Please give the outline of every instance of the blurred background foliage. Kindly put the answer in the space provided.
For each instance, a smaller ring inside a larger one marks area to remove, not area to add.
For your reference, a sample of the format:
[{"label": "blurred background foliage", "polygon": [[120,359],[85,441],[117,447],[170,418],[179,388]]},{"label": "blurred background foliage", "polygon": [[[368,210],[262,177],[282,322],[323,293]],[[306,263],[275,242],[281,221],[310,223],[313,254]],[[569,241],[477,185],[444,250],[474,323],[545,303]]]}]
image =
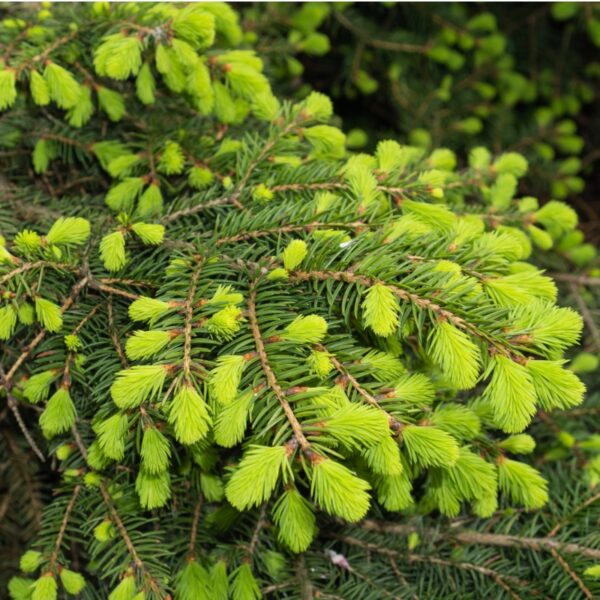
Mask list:
[{"label": "blurred background foliage", "polygon": [[600,132],[599,94],[600,76],[600,4],[590,3],[316,3],[260,3],[239,5],[247,39],[265,59],[278,92],[299,98],[315,89],[331,95],[353,150],[371,149],[378,140],[393,136],[413,145],[429,148],[448,147],[466,158],[471,147],[483,144],[495,152],[514,150],[526,155],[530,163],[529,173],[520,191],[524,194],[570,200],[584,219],[589,240],[598,244],[600,232],[598,193],[600,184],[594,173],[600,159],[600,148],[594,146]]}]

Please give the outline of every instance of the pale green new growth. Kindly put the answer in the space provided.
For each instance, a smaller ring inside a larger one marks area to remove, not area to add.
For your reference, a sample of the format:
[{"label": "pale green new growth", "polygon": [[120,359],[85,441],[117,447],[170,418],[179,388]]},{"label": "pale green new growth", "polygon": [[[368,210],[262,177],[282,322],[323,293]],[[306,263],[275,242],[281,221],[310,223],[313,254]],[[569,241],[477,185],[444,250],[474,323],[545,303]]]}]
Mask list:
[{"label": "pale green new growth", "polygon": [[126,261],[125,246],[125,237],[121,231],[116,231],[103,237],[100,244],[100,255],[107,270],[112,271],[117,271],[124,267]]},{"label": "pale green new growth", "polygon": [[294,552],[303,552],[308,548],[317,532],[316,519],[310,504],[294,487],[289,487],[278,500],[272,509],[273,519],[278,529],[278,539]]},{"label": "pale green new growth", "polygon": [[12,336],[17,323],[17,312],[13,305],[7,305],[0,308],[0,340],[8,340]]},{"label": "pale green new growth", "polygon": [[519,434],[510,436],[499,443],[499,447],[514,454],[528,454],[532,453],[536,446],[534,438],[527,434]]},{"label": "pale green new growth", "polygon": [[403,472],[399,475],[378,477],[376,482],[377,498],[385,509],[391,511],[400,511],[412,506],[414,502],[411,494],[412,490],[412,483],[407,473]]},{"label": "pale green new growth", "polygon": [[36,296],[35,301],[35,309],[38,321],[42,324],[42,326],[50,332],[55,332],[61,329],[63,321],[60,307],[54,303],[46,299]]},{"label": "pale green new growth", "polygon": [[227,404],[221,406],[215,420],[213,431],[216,443],[224,447],[232,447],[239,443],[243,438],[249,416],[249,413],[253,398],[253,392],[250,390],[242,393],[234,400]]},{"label": "pale green new growth", "polygon": [[135,577],[129,573],[125,575],[125,576],[112,591],[107,600],[133,600],[135,593],[136,588]]},{"label": "pale green new growth", "polygon": [[46,573],[39,577],[30,589],[31,593],[31,600],[56,600],[57,596],[57,584],[53,574],[51,573]]},{"label": "pale green new growth", "polygon": [[402,434],[403,446],[411,461],[424,467],[435,466],[448,467],[454,465],[459,456],[459,447],[455,439],[450,435],[441,429],[434,427],[409,425],[402,429]]},{"label": "pale green new growth", "polygon": [[311,495],[317,504],[330,514],[340,517],[350,522],[354,522],[363,518],[368,510],[370,503],[370,498],[368,492],[370,485],[365,481],[357,476],[345,466],[331,459],[319,457],[313,464],[311,483]]},{"label": "pale green new growth", "polygon": [[458,389],[469,389],[475,386],[479,375],[481,359],[479,349],[468,335],[445,320],[435,325],[430,335],[428,351],[433,361],[440,366],[445,377],[449,383]]},{"label": "pale green new growth", "polygon": [[331,372],[334,367],[328,352],[322,351],[314,350],[307,356],[307,362],[312,372],[321,379],[326,377]]},{"label": "pale green new growth", "polygon": [[19,565],[21,570],[26,573],[31,573],[35,571],[40,565],[42,561],[42,555],[40,552],[33,550],[29,550],[21,556]]},{"label": "pale green new growth", "polygon": [[247,450],[226,486],[226,495],[229,502],[239,510],[243,510],[262,503],[270,498],[282,474],[284,481],[290,476],[290,469],[287,449],[283,446],[261,446],[253,445]]},{"label": "pale green new growth", "polygon": [[447,432],[458,439],[470,440],[479,435],[481,428],[481,423],[477,414],[468,407],[460,404],[447,403],[439,405],[435,410],[431,416],[431,423]]},{"label": "pale green new growth", "polygon": [[140,223],[133,223],[132,228],[133,232],[139,237],[144,244],[153,245],[158,245],[163,241],[164,233],[164,226],[158,224]]},{"label": "pale green new growth", "polygon": [[388,430],[388,420],[384,412],[367,405],[350,403],[330,414],[323,424],[323,429],[342,444],[352,448],[368,448],[377,444],[389,435]]},{"label": "pale green new growth", "polygon": [[82,218],[68,217],[70,218],[60,218],[53,224],[46,236],[47,242],[51,244],[77,245],[81,245],[88,239],[90,232],[90,222]]},{"label": "pale green new growth", "polygon": [[395,476],[400,475],[402,468],[399,446],[397,441],[387,434],[376,444],[365,449],[362,453],[370,468],[378,475]]},{"label": "pale green new growth", "polygon": [[224,355],[219,357],[216,365],[212,370],[210,374],[209,382],[211,394],[217,401],[223,404],[227,404],[233,401],[237,395],[242,375],[247,362],[244,356]]},{"label": "pale green new growth", "polygon": [[94,424],[94,430],[97,435],[98,443],[104,455],[114,460],[122,460],[125,452],[125,437],[128,427],[128,416],[122,413],[118,413],[110,417]]},{"label": "pale green new growth", "polygon": [[154,400],[161,390],[163,386],[167,373],[165,365],[138,365],[118,372],[115,380],[110,389],[112,399],[118,407],[123,409],[132,408],[138,406],[144,402]]},{"label": "pale green new growth", "polygon": [[378,284],[369,289],[363,302],[363,316],[365,325],[373,330],[379,336],[386,337],[392,334],[396,330],[399,321],[398,314],[399,307],[398,300],[392,291],[388,287]]},{"label": "pale green new growth", "polygon": [[192,559],[188,562],[178,574],[177,577],[176,589],[177,597],[183,600],[195,600],[196,598],[207,597],[210,592],[207,586],[208,582],[208,574],[202,566]]},{"label": "pale green new growth", "polygon": [[155,427],[148,427],[144,432],[140,451],[140,455],[142,459],[141,465],[143,470],[151,474],[158,474],[168,469],[171,452],[169,442],[165,436]]},{"label": "pale green new growth", "polygon": [[171,496],[170,476],[168,471],[163,471],[153,474],[141,468],[136,479],[135,487],[142,507],[149,510],[163,507]]},{"label": "pale green new growth", "polygon": [[171,402],[168,409],[168,421],[173,427],[176,439],[183,444],[188,445],[192,444],[204,438],[208,432],[211,421],[206,405],[202,397],[192,385],[182,385],[177,392]]},{"label": "pale green new growth", "polygon": [[394,393],[397,398],[408,403],[423,404],[429,404],[435,399],[435,389],[430,379],[424,375],[419,373],[411,374],[407,373],[400,376],[396,382],[394,388]]},{"label": "pale green new growth", "polygon": [[284,267],[289,270],[294,270],[300,265],[306,256],[307,252],[307,244],[302,240],[293,240],[288,244],[283,253],[282,256]]},{"label": "pale green new growth", "polygon": [[286,327],[285,331],[281,336],[284,340],[301,344],[308,343],[318,343],[324,338],[327,332],[328,328],[327,322],[320,315],[308,315],[306,316],[299,316],[291,323]]},{"label": "pale green new growth", "polygon": [[49,399],[44,410],[41,415],[39,421],[45,436],[50,438],[69,430],[74,423],[76,418],[76,409],[69,393],[68,389],[61,387]]},{"label": "pale green new growth", "polygon": [[529,424],[536,410],[536,392],[527,368],[503,355],[495,355],[489,365],[492,370],[492,377],[484,393],[484,398],[489,402],[493,412],[495,422],[499,428],[508,433],[518,433],[524,430]]},{"label": "pale green new growth", "polygon": [[231,590],[232,598],[234,600],[260,600],[262,596],[259,586],[252,573],[251,566],[247,563],[243,563],[232,576]]},{"label": "pale green new growth", "polygon": [[57,378],[58,374],[53,371],[43,371],[32,376],[23,383],[23,394],[31,403],[37,403],[47,398],[50,388],[51,383]]},{"label": "pale green new growth", "polygon": [[562,365],[567,361],[561,360],[556,361],[530,360],[527,364],[527,368],[532,380],[538,402],[544,410],[549,411],[556,409],[567,409],[581,404],[584,398],[585,386],[581,381],[571,370],[565,369]]},{"label": "pale green new growth", "polygon": [[173,338],[170,332],[157,330],[145,331],[138,330],[134,332],[133,336],[129,338],[126,343],[126,353],[128,357],[133,360],[150,358],[160,352]]},{"label": "pale green new growth", "polygon": [[522,504],[527,510],[538,509],[545,505],[548,499],[547,483],[537,470],[527,464],[505,458],[498,461],[498,480],[500,488],[503,492],[510,496],[515,503]]},{"label": "pale green new growth", "polygon": [[62,584],[64,588],[69,594],[76,595],[82,591],[86,585],[86,581],[81,574],[66,568],[62,568],[59,575]]},{"label": "pale green new growth", "polygon": [[141,296],[129,306],[129,316],[135,321],[146,321],[152,323],[173,308],[168,303],[160,300]]}]

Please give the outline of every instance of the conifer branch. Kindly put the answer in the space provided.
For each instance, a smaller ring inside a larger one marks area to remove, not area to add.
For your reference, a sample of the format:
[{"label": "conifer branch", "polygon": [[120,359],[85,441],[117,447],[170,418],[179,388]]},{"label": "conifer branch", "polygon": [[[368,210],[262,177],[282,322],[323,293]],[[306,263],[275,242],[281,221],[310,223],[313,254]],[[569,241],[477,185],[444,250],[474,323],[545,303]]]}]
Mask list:
[{"label": "conifer branch", "polygon": [[58,534],[56,540],[53,551],[50,557],[49,564],[51,570],[55,568],[60,550],[66,531],[69,519],[76,502],[78,496],[81,490],[81,485],[77,484],[74,488],[70,499],[65,510]]},{"label": "conifer branch", "polygon": [[47,59],[47,57],[55,51],[71,41],[80,35],[80,31],[77,29],[53,41],[44,51],[32,57],[30,61],[19,65],[17,71],[19,72],[29,67],[33,64],[43,62]]},{"label": "conifer branch", "polygon": [[[300,112],[291,122],[277,131],[276,135],[272,136],[263,146],[259,153],[250,163],[247,167],[242,177],[236,186],[234,192],[231,197],[231,202],[237,202],[244,191],[247,184],[256,169],[268,156],[270,152],[274,149],[278,142],[297,128],[304,118]],[[239,208],[243,208],[240,204]]]},{"label": "conifer branch", "polygon": [[438,303],[381,280],[356,274],[350,271],[292,271],[289,277],[290,281],[297,281],[301,282],[313,280],[329,281],[341,281],[352,284],[356,284],[366,287],[371,287],[375,285],[381,285],[392,291],[400,300],[411,303],[423,310],[428,310],[436,314],[440,319],[448,321],[457,327],[483,340],[496,351],[513,359],[514,353],[511,347],[505,342],[496,339],[472,323],[444,308]]},{"label": "conifer branch", "polygon": [[296,561],[296,578],[297,578],[300,590],[300,596],[301,600],[313,600],[315,596],[314,588],[307,567],[306,567],[304,554],[299,554]]},{"label": "conifer branch", "polygon": [[552,272],[550,274],[553,279],[564,282],[579,285],[600,286],[600,277],[594,277],[583,274],[570,273]]},{"label": "conifer branch", "polygon": [[571,282],[569,286],[576,301],[578,307],[581,312],[582,316],[589,331],[593,341],[590,349],[596,350],[600,349],[600,331],[597,326],[594,317],[592,316],[586,303],[583,299],[580,292],[578,284]]},{"label": "conifer branch", "polygon": [[[600,550],[574,543],[565,543],[550,537],[536,537],[516,536],[505,534],[482,533],[477,531],[460,530],[456,531],[450,530],[442,531],[427,529],[422,532],[432,539],[442,538],[451,539],[460,543],[526,549],[537,551],[543,550],[549,552],[553,549],[568,554],[576,555],[597,560],[600,559]],[[366,530],[396,535],[407,535],[412,532],[419,531],[415,526],[396,523],[389,523],[370,520],[365,520],[360,526]]]},{"label": "conifer branch", "polygon": [[83,458],[83,459],[87,461],[88,453],[87,449],[84,444],[79,431],[77,427],[76,423],[74,423],[71,430],[75,443]]},{"label": "conifer branch", "polygon": [[59,270],[79,271],[78,267],[63,263],[56,263],[44,260],[40,260],[32,263],[28,262],[21,265],[0,278],[0,286],[17,276],[28,271],[44,267],[53,268]]},{"label": "conifer branch", "polygon": [[551,554],[561,567],[576,584],[580,589],[584,595],[588,600],[593,600],[594,596],[581,579],[570,566],[565,559],[560,556],[556,549],[552,548],[550,550]]},{"label": "conifer branch", "polygon": [[266,514],[267,507],[267,503],[264,503],[261,508],[257,520],[250,542],[248,545],[247,556],[248,563],[250,561],[256,552],[259,541],[260,533],[267,523]]},{"label": "conifer branch", "polygon": [[376,48],[388,50],[395,52],[411,53],[426,54],[431,48],[434,43],[430,43],[423,45],[397,42],[373,38],[366,32],[356,25],[341,11],[335,9],[334,14],[337,21],[361,40],[361,42],[369,46]]},{"label": "conifer branch", "polygon": [[[0,383],[5,390],[9,390],[12,384],[12,380],[18,370],[33,351],[42,341],[46,337],[47,330],[40,331],[22,352],[3,378]],[[78,296],[89,281],[89,277],[85,276],[72,287],[71,292],[67,298],[60,307],[61,313],[66,312],[74,303]]]},{"label": "conifer branch", "polygon": [[112,296],[109,296],[107,307],[108,324],[111,340],[116,351],[122,366],[124,369],[129,365],[123,349],[115,322],[114,309],[113,307]]},{"label": "conifer branch", "polygon": [[201,271],[203,264],[200,260],[198,264],[194,269],[191,277],[187,297],[183,308],[184,314],[184,335],[183,364],[182,366],[185,379],[189,383],[191,374],[192,358],[192,343],[193,313],[196,290]]},{"label": "conifer branch", "polygon": [[167,224],[175,221],[181,218],[196,214],[204,210],[218,206],[223,206],[228,204],[232,201],[230,195],[205,202],[201,204],[196,204],[190,207],[176,211],[165,216],[162,221]]},{"label": "conifer branch", "polygon": [[[329,359],[337,371],[341,374],[345,381],[347,381],[368,404],[384,412],[388,420],[390,427],[395,431],[401,429],[402,424],[396,420],[393,416],[383,409],[376,398],[366,390],[364,388],[360,383],[333,354],[329,354]],[[328,352],[326,347],[321,344],[316,344],[315,348],[324,352]]]},{"label": "conifer branch", "polygon": [[270,188],[273,193],[291,191],[298,192],[306,190],[320,191],[340,189],[343,190],[347,189],[347,185],[341,182],[311,182],[307,183],[296,183],[275,185]]},{"label": "conifer branch", "polygon": [[261,364],[270,388],[279,402],[292,428],[295,437],[304,453],[312,454],[311,446],[303,432],[302,427],[285,396],[284,392],[280,385],[270,364],[258,322],[256,308],[256,299],[257,287],[259,282],[256,280],[251,284],[248,301],[248,318],[252,334]]},{"label": "conifer branch", "polygon": [[144,563],[139,555],[119,514],[105,482],[102,482],[99,488],[104,501],[110,513],[111,518],[126,546],[136,569],[142,572],[144,579],[147,581],[150,588],[154,593],[159,594],[161,589],[160,585],[146,568]]},{"label": "conifer branch", "polygon": [[43,505],[39,493],[36,492],[36,482],[30,470],[27,468],[30,464],[30,455],[22,453],[20,446],[15,441],[9,431],[5,430],[2,433],[12,454],[15,458],[12,464],[16,463],[19,473],[19,480],[23,482],[27,490],[27,497],[28,501],[31,505],[33,518],[36,531],[42,522],[43,510]]},{"label": "conifer branch", "polygon": [[126,298],[130,300],[135,300],[139,298],[139,294],[137,294],[116,288],[113,286],[107,285],[93,279],[89,283],[89,287],[96,290],[109,294],[114,294]]},{"label": "conifer branch", "polygon": [[45,457],[43,453],[40,449],[26,425],[23,418],[20,413],[18,406],[18,402],[14,396],[9,392],[7,392],[7,403],[9,408],[13,414],[16,421],[28,444],[41,462],[45,462]]},{"label": "conifer branch", "polygon": [[199,523],[201,515],[202,505],[203,507],[204,498],[202,494],[200,494],[195,504],[194,510],[192,518],[192,523],[190,533],[190,538],[188,546],[188,555],[191,560],[195,557],[195,552],[198,528]]},{"label": "conifer branch", "polygon": [[387,548],[382,547],[377,544],[367,542],[351,536],[343,535],[333,534],[330,536],[352,546],[359,547],[368,552],[374,552],[394,559],[401,558],[407,562],[422,562],[439,565],[450,568],[456,568],[479,573],[490,578],[510,595],[515,600],[525,600],[510,586],[509,581],[518,588],[528,586],[528,583],[513,577],[505,576],[490,568],[468,562],[447,560],[439,557],[415,554],[411,552],[405,555],[397,551]]},{"label": "conifer branch", "polygon": [[216,240],[216,246],[254,239],[271,235],[287,234],[302,231],[310,232],[320,229],[347,229],[355,231],[358,233],[365,229],[369,228],[369,224],[359,221],[346,223],[340,222],[324,222],[314,221],[304,225],[290,225],[253,231],[249,231],[232,236],[220,238]]}]

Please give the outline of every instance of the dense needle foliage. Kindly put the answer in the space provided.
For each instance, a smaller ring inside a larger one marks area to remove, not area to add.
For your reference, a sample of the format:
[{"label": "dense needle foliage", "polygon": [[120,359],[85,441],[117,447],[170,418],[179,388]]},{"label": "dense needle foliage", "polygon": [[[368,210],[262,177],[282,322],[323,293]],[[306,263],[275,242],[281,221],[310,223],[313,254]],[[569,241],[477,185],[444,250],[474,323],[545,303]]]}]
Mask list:
[{"label": "dense needle foliage", "polygon": [[[278,88],[300,97],[313,88],[332,96],[346,127],[350,129],[349,144],[357,149],[389,135],[428,149],[446,145],[456,150],[483,143],[496,151],[510,149],[524,153],[532,164],[526,183],[528,190],[561,199],[581,195],[594,202],[595,183],[594,169],[598,156],[594,146],[600,129],[598,117],[598,79],[600,72],[597,49],[600,44],[600,9],[598,3],[448,3],[316,3],[241,4],[243,19],[258,50],[264,55]],[[586,181],[592,188],[584,192]]]},{"label": "dense needle foliage", "polygon": [[[1,206],[0,285],[1,394],[12,428],[3,426],[2,453],[9,457],[7,506],[18,506],[21,488],[54,491],[41,516],[38,504],[26,508],[22,521],[35,537],[10,574],[9,593],[14,600],[50,600],[67,595],[115,600],[220,598],[449,597],[491,589],[516,597],[520,575],[502,563],[495,569],[452,551],[453,543],[494,545],[498,538],[476,537],[483,518],[507,531],[521,523],[524,530],[507,548],[553,553],[564,549],[594,575],[598,539],[556,538],[566,516],[593,520],[593,502],[585,501],[586,483],[563,502],[549,498],[547,479],[527,460],[537,444],[527,430],[537,413],[573,409],[583,401],[585,386],[566,362],[565,352],[579,341],[583,320],[573,309],[557,305],[557,284],[528,260],[534,248],[542,253],[574,239],[578,215],[562,201],[540,202],[517,191],[529,163],[521,154],[473,147],[460,170],[455,152],[381,141],[371,155],[347,153],[344,133],[330,124],[334,107],[320,92],[294,104],[274,97],[259,55],[243,48],[237,14],[225,3],[61,5],[17,11],[3,22],[4,65],[0,73],[0,91],[4,201]],[[568,565],[561,579],[530,582],[592,593]],[[452,591],[436,584],[444,567],[468,573]],[[455,539],[447,518],[476,524]],[[439,571],[418,577],[414,563],[420,560]],[[406,575],[398,564],[407,548],[411,556]],[[376,554],[372,567],[364,552]],[[412,552],[423,542],[428,552]]]}]

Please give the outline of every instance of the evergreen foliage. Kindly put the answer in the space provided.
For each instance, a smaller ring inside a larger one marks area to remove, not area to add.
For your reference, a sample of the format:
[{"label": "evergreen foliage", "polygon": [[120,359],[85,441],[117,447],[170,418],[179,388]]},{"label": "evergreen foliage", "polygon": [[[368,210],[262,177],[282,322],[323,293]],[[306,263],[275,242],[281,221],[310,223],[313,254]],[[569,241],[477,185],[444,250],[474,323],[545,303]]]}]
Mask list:
[{"label": "evergreen foliage", "polygon": [[[516,193],[528,163],[521,155],[476,149],[463,170],[450,149],[427,150],[386,140],[371,155],[347,153],[344,134],[330,123],[332,103],[318,92],[295,104],[273,96],[257,53],[239,47],[243,36],[234,9],[222,3],[192,4],[82,4],[27,8],[18,19],[5,19],[0,34],[8,48],[0,81],[1,135],[12,147],[5,158],[5,202],[0,206],[1,392],[6,411],[0,420],[0,447],[7,456],[7,506],[18,508],[23,487],[31,501],[22,511],[29,543],[10,573],[9,594],[13,599],[52,600],[62,595],[119,600],[194,598],[435,597],[514,593],[521,575],[511,571],[511,554],[558,553],[561,578],[536,576],[526,589],[592,591],[598,536],[562,526],[565,518],[594,520],[594,498],[580,483],[549,502],[547,479],[525,455],[534,449],[526,431],[538,411],[577,410],[586,388],[566,363],[565,352],[579,341],[583,323],[576,311],[558,305],[556,283],[528,260],[533,245],[543,250],[576,233],[576,213],[561,201],[543,206]],[[491,568],[487,549],[472,557],[471,544],[501,547],[500,565]],[[42,514],[40,467],[54,480]],[[506,175],[515,179],[514,193],[493,194]],[[576,557],[575,573],[559,552]],[[503,533],[484,532],[489,523]]]},{"label": "evergreen foliage", "polygon": [[[407,3],[255,3],[241,7],[249,38],[266,58],[268,71],[280,89],[301,99],[313,89],[332,95],[349,134],[349,144],[357,150],[391,136],[431,151],[435,161],[445,161],[442,145],[465,152],[477,145],[523,152],[532,166],[527,178],[528,190],[560,199],[581,194],[587,182],[591,188],[588,198],[594,200],[595,140],[598,136],[598,75],[597,49],[600,44],[600,9],[597,3],[506,4],[448,3],[413,4]],[[515,185],[509,176],[499,181],[494,192],[499,200]],[[573,253],[576,264],[585,265],[594,249]]]}]

